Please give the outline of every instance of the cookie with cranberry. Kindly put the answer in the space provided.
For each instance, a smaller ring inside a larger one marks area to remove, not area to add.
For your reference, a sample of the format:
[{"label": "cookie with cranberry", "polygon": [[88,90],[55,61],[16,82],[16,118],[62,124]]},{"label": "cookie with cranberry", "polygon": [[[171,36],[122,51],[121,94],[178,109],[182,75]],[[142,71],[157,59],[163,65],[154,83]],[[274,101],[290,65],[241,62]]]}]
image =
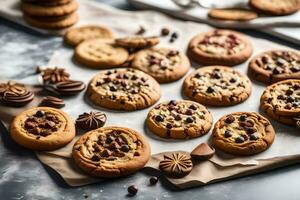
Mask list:
[{"label": "cookie with cranberry", "polygon": [[10,134],[13,140],[23,147],[34,150],[54,150],[58,148],[62,147],[69,143],[75,136],[75,126],[71,118],[67,114],[60,110],[54,108],[46,107],[36,107],[24,111],[15,117],[11,125]]},{"label": "cookie with cranberry", "polygon": [[128,50],[124,48],[116,45],[115,41],[112,39],[94,38],[96,39],[91,39],[83,42],[78,45],[75,50],[74,56],[75,60],[84,65],[91,68],[97,68],[101,69],[106,68],[110,68],[117,67],[121,65],[127,61],[129,55]]},{"label": "cookie with cranberry", "polygon": [[144,48],[148,48],[152,47],[156,45],[160,42],[159,38],[155,36],[151,37],[134,36],[136,37],[132,37],[118,38],[116,40],[116,44],[123,47],[127,48],[140,49]]},{"label": "cookie with cranberry", "polygon": [[274,115],[289,117],[296,117],[300,116],[300,80],[292,79],[288,79],[290,80],[281,81],[267,87],[263,93],[260,100],[261,104],[261,108],[271,117],[275,119]]},{"label": "cookie with cranberry", "polygon": [[221,106],[235,105],[244,101],[250,96],[252,90],[252,86],[251,82],[248,77],[236,71],[231,68],[222,66],[209,66],[207,67],[203,67],[198,69],[185,78],[183,85],[183,93],[189,98],[204,105]]},{"label": "cookie with cranberry", "polygon": [[159,83],[165,83],[175,81],[183,77],[188,71],[190,67],[190,63],[188,59],[185,54],[176,50],[168,48],[152,48],[148,49],[142,50],[136,53],[132,62],[131,67],[141,70],[155,78]]},{"label": "cookie with cranberry", "polygon": [[186,100],[174,101],[176,100],[172,100],[168,102],[164,102],[157,105],[149,111],[146,122],[148,127],[154,134],[164,138],[185,139],[193,138],[201,136],[207,133],[211,128],[213,121],[211,113],[207,109],[206,107],[198,103]]},{"label": "cookie with cranberry", "polygon": [[242,155],[252,155],[263,151],[269,148],[272,144],[274,140],[275,136],[275,132],[273,127],[267,119],[259,114],[254,112],[236,112],[228,115],[224,116],[217,121],[214,127],[212,134],[212,141],[214,146],[223,151],[231,154]]},{"label": "cookie with cranberry", "polygon": [[150,146],[147,140],[140,134],[134,130],[123,127],[102,127],[88,132],[79,138],[79,140],[73,145],[72,155],[77,165],[84,171],[90,175],[97,177],[111,178],[129,175],[143,168],[149,159],[150,157]]},{"label": "cookie with cranberry", "polygon": [[261,13],[271,15],[288,15],[297,12],[300,8],[300,1],[298,0],[250,0],[249,3],[250,6],[255,10]]},{"label": "cookie with cranberry", "polygon": [[95,105],[115,110],[125,110],[129,111],[147,108],[152,105],[158,101],[161,95],[160,85],[158,83],[155,79],[141,71],[133,69],[126,69],[106,70],[101,72],[94,77],[89,84],[87,92],[87,96],[90,101]]},{"label": "cookie with cranberry", "polygon": [[225,30],[219,29],[221,30],[215,30],[197,35],[190,41],[188,48],[188,56],[193,60],[201,64],[213,64],[228,65],[230,66],[239,64],[244,62],[251,56],[252,52],[252,46],[248,38],[242,34],[234,31],[229,30]]},{"label": "cookie with cranberry", "polygon": [[242,9],[224,8],[226,9],[213,9],[208,12],[208,15],[210,18],[222,20],[239,21],[246,21],[254,19],[258,17],[257,13],[250,10]]},{"label": "cookie with cranberry", "polygon": [[260,54],[255,57],[250,61],[248,71],[250,76],[259,81],[269,84],[288,79],[300,79],[300,55],[297,51],[279,50],[275,50],[271,51],[267,51]]},{"label": "cookie with cranberry", "polygon": [[108,39],[113,38],[113,35],[111,31],[107,28],[103,26],[89,25],[85,26],[83,26],[75,28],[68,30],[64,36],[64,41],[68,44],[72,46],[76,46],[80,43],[89,39],[101,38],[105,38]]}]

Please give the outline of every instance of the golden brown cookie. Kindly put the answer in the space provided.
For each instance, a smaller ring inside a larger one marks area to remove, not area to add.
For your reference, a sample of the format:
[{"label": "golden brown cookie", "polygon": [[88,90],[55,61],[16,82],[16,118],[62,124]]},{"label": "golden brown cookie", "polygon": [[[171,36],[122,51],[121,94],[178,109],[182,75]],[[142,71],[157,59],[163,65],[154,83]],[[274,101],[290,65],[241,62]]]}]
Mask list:
[{"label": "golden brown cookie", "polygon": [[150,76],[141,71],[133,69],[126,69],[106,70],[101,72],[94,77],[89,84],[87,92],[87,96],[92,103],[99,106],[115,110],[134,110],[143,109],[148,107],[152,105],[158,101],[161,95],[160,87],[158,83]]},{"label": "golden brown cookie", "polygon": [[77,10],[78,6],[78,5],[77,1],[73,0],[71,2],[63,5],[54,6],[48,7],[50,6],[44,6],[27,3],[22,3],[22,11],[31,16],[50,17],[61,16],[70,14]]},{"label": "golden brown cookie", "polygon": [[187,139],[201,136],[207,133],[210,129],[212,125],[213,121],[212,116],[205,106],[198,103],[186,100],[174,101],[176,100],[171,100],[171,101],[158,104],[154,108],[149,111],[146,121],[147,126],[153,133],[159,136],[164,138]]},{"label": "golden brown cookie", "polygon": [[248,77],[236,71],[229,67],[219,66],[210,66],[206,67],[202,67],[192,73],[185,78],[183,85],[183,93],[188,97],[193,100],[205,105],[222,106],[234,105],[242,102],[246,100],[251,94],[252,86],[251,82]]},{"label": "golden brown cookie", "polygon": [[53,17],[49,18],[45,17],[33,17],[29,15],[25,14],[23,16],[24,20],[30,25],[38,28],[49,29],[62,29],[67,28],[73,25],[78,22],[79,18],[78,14],[76,13],[72,13],[72,14],[60,17]]},{"label": "golden brown cookie", "polygon": [[250,0],[249,3],[250,6],[257,11],[263,13],[263,14],[276,15],[288,15],[297,12],[300,8],[300,1],[298,0]]},{"label": "golden brown cookie", "polygon": [[267,51],[260,54],[255,57],[250,61],[248,71],[249,75],[255,79],[262,82],[269,84],[288,79],[300,79],[300,53],[295,51],[283,50],[273,50],[271,51]]},{"label": "golden brown cookie", "polygon": [[292,79],[288,79],[290,80],[281,81],[267,87],[263,93],[261,97],[261,108],[269,115],[273,118],[275,118],[274,115],[289,117],[295,117],[300,116],[300,80]]},{"label": "golden brown cookie", "polygon": [[250,155],[258,153],[263,151],[269,148],[272,144],[274,140],[275,136],[275,132],[272,126],[268,120],[259,114],[254,112],[235,112],[222,117],[216,123],[213,130],[212,137],[212,141],[214,146],[223,151],[231,154],[242,155]]},{"label": "golden brown cookie", "polygon": [[142,50],[136,53],[132,62],[131,67],[141,70],[155,78],[159,83],[165,83],[175,81],[183,77],[188,71],[191,65],[188,58],[185,55],[185,54],[176,50],[168,48],[152,48],[148,49]]},{"label": "golden brown cookie", "polygon": [[60,110],[54,108],[46,107],[36,107],[24,111],[15,117],[11,125],[10,132],[12,139],[20,145],[29,149],[36,150],[53,150],[64,146],[72,140],[75,136],[75,126],[71,118],[67,114]]},{"label": "golden brown cookie", "polygon": [[78,141],[74,144],[72,154],[77,165],[83,170],[90,175],[98,177],[112,178],[129,175],[143,168],[149,159],[150,157],[150,146],[145,138],[140,134],[132,129],[121,127],[112,126],[110,127],[105,127],[93,130],[80,137]]},{"label": "golden brown cookie", "polygon": [[73,0],[22,0],[22,2],[27,3],[29,3],[42,6],[55,6],[67,4],[71,2]]},{"label": "golden brown cookie", "polygon": [[111,31],[107,28],[103,26],[89,25],[85,26],[84,26],[73,28],[69,30],[68,30],[64,36],[64,41],[68,44],[72,46],[76,46],[80,43],[89,39],[100,38],[104,38],[108,39],[113,38],[113,35]]},{"label": "golden brown cookie", "polygon": [[252,46],[248,38],[242,34],[234,31],[228,30],[218,29],[220,30],[215,30],[197,35],[190,41],[188,48],[188,54],[189,58],[201,64],[213,64],[226,65],[230,66],[239,64],[244,62],[251,56],[252,52]]},{"label": "golden brown cookie", "polygon": [[231,9],[213,9],[209,11],[208,16],[215,19],[225,20],[238,21],[246,21],[254,19],[258,17],[257,13],[254,12],[250,10],[242,9],[235,9],[229,8]]},{"label": "golden brown cookie", "polygon": [[130,37],[120,38],[116,39],[116,44],[123,47],[128,48],[140,49],[143,48],[149,48],[154,46],[158,44],[159,42],[159,38],[155,36],[151,37],[148,37],[136,36],[134,37]]},{"label": "golden brown cookie", "polygon": [[116,46],[115,41],[112,39],[107,39],[95,38],[97,39],[93,39],[85,41],[81,43],[77,46],[75,50],[74,57],[78,62],[88,67],[95,68],[108,68],[117,67],[123,64],[127,60],[129,55],[127,50],[126,49],[122,47]]}]

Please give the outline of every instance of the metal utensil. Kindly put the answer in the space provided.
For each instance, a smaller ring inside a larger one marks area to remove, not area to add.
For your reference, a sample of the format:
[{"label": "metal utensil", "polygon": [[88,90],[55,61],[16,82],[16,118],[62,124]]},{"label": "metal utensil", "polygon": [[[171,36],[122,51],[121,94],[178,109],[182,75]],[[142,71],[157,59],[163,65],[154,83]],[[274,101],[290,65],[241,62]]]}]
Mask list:
[{"label": "metal utensil", "polygon": [[177,5],[178,6],[187,9],[199,6],[203,8],[246,8],[247,6],[247,0],[232,0],[228,1],[220,0],[173,0],[171,1]]}]

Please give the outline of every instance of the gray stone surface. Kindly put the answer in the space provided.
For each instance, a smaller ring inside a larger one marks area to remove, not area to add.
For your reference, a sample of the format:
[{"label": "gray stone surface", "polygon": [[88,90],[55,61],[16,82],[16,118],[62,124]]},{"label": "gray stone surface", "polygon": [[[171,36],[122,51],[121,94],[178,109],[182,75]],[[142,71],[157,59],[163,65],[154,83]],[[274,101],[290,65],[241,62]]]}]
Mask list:
[{"label": "gray stone surface", "polygon": [[[218,199],[239,200],[243,199],[247,200],[286,199],[299,199],[300,193],[300,170],[298,165],[287,167],[283,169],[275,170],[265,173],[220,183],[213,184],[208,186],[180,191],[176,190],[173,186],[162,180],[155,186],[148,186],[149,174],[144,171],[128,177],[116,180],[110,180],[103,183],[95,184],[87,186],[74,188],[68,187],[54,171],[42,165],[35,157],[33,153],[16,145],[9,139],[8,134],[3,127],[0,127],[1,134],[0,145],[0,200],[15,199],[56,199],[122,199],[126,198],[133,199],[193,199],[214,200]],[[51,55],[53,51],[63,47],[60,37],[47,37],[12,23],[0,18],[0,80],[5,79],[16,79],[24,77],[34,72],[35,66],[45,64]],[[133,9],[123,0],[101,0],[104,2],[123,9]],[[254,36],[273,40],[298,49],[299,47],[276,39],[272,37],[252,31],[243,31]],[[132,184],[138,186],[139,190],[138,195],[134,197],[127,197],[127,187]]]}]

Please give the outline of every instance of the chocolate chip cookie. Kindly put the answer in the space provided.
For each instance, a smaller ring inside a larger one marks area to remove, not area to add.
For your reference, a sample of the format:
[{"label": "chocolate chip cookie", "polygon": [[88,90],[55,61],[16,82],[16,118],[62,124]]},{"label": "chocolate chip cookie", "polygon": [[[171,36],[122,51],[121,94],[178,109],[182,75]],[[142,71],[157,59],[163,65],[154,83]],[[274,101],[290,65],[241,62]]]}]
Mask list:
[{"label": "chocolate chip cookie", "polygon": [[219,29],[221,30],[215,30],[197,35],[190,41],[188,49],[188,56],[193,60],[201,64],[213,64],[228,65],[230,66],[239,64],[244,62],[251,56],[252,52],[252,46],[248,38],[242,34],[234,31],[229,30],[225,30]]},{"label": "chocolate chip cookie", "polygon": [[208,16],[215,19],[225,20],[238,21],[246,21],[254,19],[258,17],[257,13],[254,12],[250,10],[242,9],[234,9],[230,8],[228,9],[213,9],[209,11]]},{"label": "chocolate chip cookie", "polygon": [[267,51],[260,54],[255,57],[250,61],[248,70],[250,76],[257,80],[268,84],[273,83],[287,79],[300,79],[300,55],[297,51],[279,50],[273,50],[271,51]]},{"label": "chocolate chip cookie", "polygon": [[154,36],[153,37],[149,37],[135,36],[136,37],[132,37],[118,38],[116,40],[116,44],[123,47],[128,48],[140,49],[144,48],[148,48],[152,47],[156,45],[160,42],[158,37]]},{"label": "chocolate chip cookie", "polygon": [[212,137],[212,141],[214,146],[225,152],[232,154],[241,155],[250,155],[258,153],[263,151],[269,148],[272,144],[274,140],[275,136],[275,132],[272,126],[268,120],[259,114],[254,112],[237,112],[224,116],[218,120],[215,125],[213,130]]},{"label": "chocolate chip cookie", "polygon": [[266,89],[263,93],[261,97],[261,109],[265,111],[270,117],[281,122],[285,124],[292,125],[296,125],[299,120],[300,116],[300,80],[292,79],[282,81],[269,86]]},{"label": "chocolate chip cookie", "polygon": [[300,8],[300,1],[298,0],[250,0],[249,3],[250,6],[257,11],[263,13],[263,14],[276,15],[288,15],[297,12]]},{"label": "chocolate chip cookie", "polygon": [[87,26],[83,26],[75,28],[68,30],[64,36],[64,41],[68,44],[72,46],[75,46],[82,42],[87,40],[89,39],[100,38],[104,38],[108,39],[113,38],[113,34],[112,33],[109,29],[103,26],[89,25]]},{"label": "chocolate chip cookie", "polygon": [[248,77],[228,67],[220,66],[209,66],[200,68],[192,73],[184,80],[183,87],[183,93],[188,97],[193,100],[206,105],[221,106],[235,105],[244,101],[249,97],[251,93],[251,89],[252,85]]},{"label": "chocolate chip cookie", "polygon": [[78,141],[74,144],[72,154],[75,161],[78,166],[87,173],[93,176],[100,177],[110,178],[124,176],[131,174],[143,168],[149,159],[150,157],[150,146],[145,138],[140,134],[132,129],[121,127],[104,127],[102,128],[96,129],[89,132],[80,137]]},{"label": "chocolate chip cookie", "polygon": [[213,121],[211,113],[202,105],[198,103],[186,100],[174,101],[176,100],[171,100],[171,101],[158,104],[154,108],[149,111],[146,122],[149,129],[155,134],[159,136],[164,138],[187,139],[201,136],[207,133],[211,128]]},{"label": "chocolate chip cookie", "polygon": [[165,83],[175,81],[181,78],[188,72],[190,65],[189,61],[185,54],[176,50],[167,48],[152,48],[148,49],[142,50],[136,53],[132,62],[131,67],[141,70],[155,78],[159,83]]},{"label": "chocolate chip cookie", "polygon": [[78,62],[88,67],[95,68],[108,68],[117,67],[127,61],[129,55],[127,50],[126,49],[122,47],[116,46],[115,42],[113,39],[109,39],[95,38],[97,39],[93,39],[85,41],[81,43],[76,47],[74,57]]},{"label": "chocolate chip cookie", "polygon": [[53,150],[64,146],[72,140],[75,136],[75,128],[74,124],[72,120],[67,114],[60,110],[54,108],[46,107],[36,107],[24,111],[15,117],[11,125],[10,134],[13,140],[20,145],[29,149],[36,150]]},{"label": "chocolate chip cookie", "polygon": [[148,107],[152,105],[159,100],[161,93],[159,84],[150,76],[141,71],[133,69],[126,69],[106,70],[101,72],[94,77],[89,84],[87,92],[87,96],[90,101],[94,104],[103,107],[115,110],[128,110],[126,111],[142,109]]}]

